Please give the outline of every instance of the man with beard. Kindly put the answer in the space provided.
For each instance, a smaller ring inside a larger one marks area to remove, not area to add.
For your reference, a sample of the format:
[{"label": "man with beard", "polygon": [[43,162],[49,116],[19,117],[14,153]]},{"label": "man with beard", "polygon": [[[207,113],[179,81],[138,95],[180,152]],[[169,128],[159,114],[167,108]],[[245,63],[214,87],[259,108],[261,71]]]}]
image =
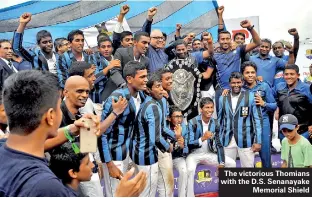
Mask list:
[{"label": "man with beard", "polygon": [[85,41],[83,32],[80,30],[72,30],[68,35],[67,40],[69,41],[71,50],[70,50],[66,52],[61,56],[59,58],[56,66],[58,67],[57,73],[59,80],[60,85],[63,89],[65,81],[68,77],[68,70],[70,69],[72,62],[79,61],[83,61],[96,65],[96,63],[92,55],[88,55],[87,53],[83,51],[84,45],[84,41]]},{"label": "man with beard", "polygon": [[222,145],[220,141],[220,136],[219,125],[217,120],[212,118],[214,110],[214,103],[212,99],[208,97],[203,97],[200,102],[200,114],[188,122],[189,136],[188,144],[189,154],[186,159],[186,165],[188,174],[187,185],[187,197],[195,197],[194,192],[194,177],[197,165],[200,164],[204,164],[217,166],[217,168],[232,167],[236,167],[236,162],[229,157],[224,155],[224,150]]},{"label": "man with beard", "polygon": [[221,141],[224,148],[225,155],[235,160],[238,153],[239,157],[240,157],[241,167],[254,167],[254,153],[260,151],[261,147],[262,139],[262,114],[260,109],[256,105],[256,99],[254,93],[250,93],[249,91],[242,91],[243,79],[242,75],[238,72],[233,72],[229,79],[231,90],[227,96],[221,96],[219,100],[218,122],[220,123],[220,134],[222,134]]},{"label": "man with beard", "polygon": [[[173,145],[167,141],[165,139],[162,135],[163,119],[164,114],[160,105],[158,101],[160,101],[163,97],[163,91],[160,74],[154,73],[150,76],[146,85],[149,96],[147,96],[139,112],[134,124],[133,137],[132,136],[133,144],[131,154],[131,158],[136,165],[139,171],[142,170],[146,172],[149,177],[148,182],[146,187],[140,195],[142,197],[156,197],[156,188],[158,181],[158,173],[159,169],[158,164],[158,149],[162,152],[172,152],[173,148]],[[168,196],[173,194],[173,188],[174,184],[172,179],[169,185],[166,181],[161,182],[171,186],[169,189],[168,185],[165,190],[170,190],[170,192],[163,193]],[[162,180],[167,180],[165,179],[163,174],[160,174]]]},{"label": "man with beard", "polygon": [[14,52],[27,61],[31,62],[34,69],[49,71],[52,73],[56,74],[58,73],[58,69],[56,65],[59,57],[58,54],[53,52],[53,41],[50,32],[43,30],[39,31],[36,36],[37,44],[40,49],[36,49],[33,51],[27,50],[22,46],[23,40],[23,34],[27,24],[31,21],[31,17],[32,17],[31,13],[25,13],[20,16],[19,21],[19,25],[14,35],[12,44]]},{"label": "man with beard", "polygon": [[[290,49],[292,48],[291,44],[287,43],[284,44],[282,41],[278,41],[274,43],[272,47],[274,55],[278,58],[280,58],[286,61],[290,60],[289,59],[289,55],[286,55],[284,54],[285,50]],[[294,36],[294,45],[293,47],[294,55],[295,61],[299,50],[299,35],[295,27],[291,29],[289,29],[288,32],[290,35]],[[274,79],[274,86],[281,82],[285,82],[284,78],[283,77],[283,70],[278,70],[280,71],[277,71],[275,76]]]},{"label": "man with beard", "polygon": [[[280,83],[273,89],[273,93],[276,99],[279,110],[279,115],[292,114],[298,119],[299,125],[298,133],[312,142],[311,138],[312,130],[312,120],[310,115],[312,107],[312,96],[310,90],[310,85],[304,83],[300,80],[299,67],[294,64],[290,64],[285,67],[284,75],[285,83]],[[284,137],[283,133],[279,133],[279,137],[281,141]]]},{"label": "man with beard", "polygon": [[200,89],[200,85],[202,78],[207,80],[210,76],[205,72],[201,73],[198,69],[198,64],[201,64],[205,59],[209,57],[209,51],[203,51],[188,53],[187,48],[187,44],[182,40],[177,40],[175,43],[175,47],[176,57],[168,63],[164,68],[167,69],[173,74],[173,88],[170,93],[170,97],[173,104],[182,110],[184,117],[188,120],[194,117],[198,114],[198,108],[197,108],[200,96],[201,96]]},{"label": "man with beard", "polygon": [[271,130],[268,112],[272,113],[276,110],[277,106],[271,89],[269,85],[265,82],[261,82],[256,80],[257,67],[256,64],[250,61],[248,61],[242,64],[242,71],[244,79],[244,89],[254,93],[256,105],[261,108],[263,117],[262,122],[263,129],[262,134],[262,143],[260,152],[260,156],[262,163],[262,167],[267,168],[271,168],[271,153],[270,149],[271,141]]},{"label": "man with beard", "polygon": [[269,54],[271,50],[271,44],[272,46],[271,40],[267,39],[263,39],[262,38],[261,43],[259,50],[259,54],[254,56],[252,56],[248,59],[253,62],[258,66],[257,76],[261,76],[263,80],[267,82],[273,88],[274,78],[275,75],[278,70],[282,70],[284,69],[286,64],[292,64],[295,62],[294,53],[293,49],[288,49],[289,51],[289,58],[288,62],[282,59],[275,57],[273,57]]},{"label": "man with beard", "polygon": [[147,76],[147,70],[145,66],[142,62],[134,61],[130,61],[123,67],[123,75],[127,82],[127,87],[122,89],[116,89],[105,102],[103,106],[102,120],[106,119],[110,113],[114,113],[112,109],[112,100],[117,101],[119,97],[127,98],[128,105],[123,113],[119,115],[102,136],[103,157],[102,161],[104,163],[104,172],[110,173],[104,175],[104,183],[106,192],[106,196],[110,197],[114,196],[119,181],[127,170],[129,162],[129,150],[132,143],[131,139],[134,122],[142,103],[144,102],[145,96],[142,91],[146,90]]}]

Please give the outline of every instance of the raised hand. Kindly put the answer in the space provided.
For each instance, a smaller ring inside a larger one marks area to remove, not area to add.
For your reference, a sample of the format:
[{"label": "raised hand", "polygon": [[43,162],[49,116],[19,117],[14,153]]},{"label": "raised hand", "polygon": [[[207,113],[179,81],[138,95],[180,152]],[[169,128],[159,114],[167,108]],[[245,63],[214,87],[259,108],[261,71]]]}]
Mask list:
[{"label": "raised hand", "polygon": [[113,111],[118,115],[120,115],[125,110],[128,105],[128,103],[127,99],[120,96],[121,97],[119,97],[117,102],[114,101],[114,99],[112,99],[112,103]]},{"label": "raised hand", "polygon": [[242,20],[240,24],[242,28],[250,28],[252,26],[250,21],[248,20],[243,20],[243,22]]},{"label": "raised hand", "polygon": [[182,24],[176,24],[176,30],[181,30],[182,26]]},{"label": "raised hand", "polygon": [[129,12],[130,8],[128,5],[123,5],[120,9],[120,13],[121,15],[125,15]]},{"label": "raised hand", "polygon": [[148,18],[151,19],[154,17],[157,12],[157,8],[155,7],[153,7],[149,9],[148,12]]},{"label": "raised hand", "polygon": [[298,32],[296,28],[292,28],[288,30],[288,33],[293,36],[298,36]]},{"label": "raised hand", "polygon": [[30,22],[31,20],[32,14],[30,13],[24,13],[20,16],[19,21],[21,23],[26,23],[26,24]]},{"label": "raised hand", "polygon": [[224,11],[224,6],[220,6],[220,8],[219,6],[217,10],[219,15],[222,15]]}]

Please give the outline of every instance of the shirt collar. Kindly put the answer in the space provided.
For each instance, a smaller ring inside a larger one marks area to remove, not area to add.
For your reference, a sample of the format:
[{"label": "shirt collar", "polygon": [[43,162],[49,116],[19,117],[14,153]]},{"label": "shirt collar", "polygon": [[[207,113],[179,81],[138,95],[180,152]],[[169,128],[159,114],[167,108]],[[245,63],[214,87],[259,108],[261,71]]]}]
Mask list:
[{"label": "shirt collar", "polygon": [[9,62],[7,59],[1,58],[8,66]]},{"label": "shirt collar", "polygon": [[79,111],[78,111],[76,115],[73,115],[68,109],[65,103],[65,100],[63,100],[61,105],[61,109],[63,114],[64,119],[65,117],[66,122],[73,122],[71,123],[66,123],[67,125],[71,124],[76,120],[82,117],[81,116],[81,115]]},{"label": "shirt collar", "polygon": [[[272,57],[273,56],[269,55],[267,57],[262,60],[264,60],[268,59],[269,61]],[[260,54],[257,54],[256,57],[260,59],[262,59],[260,56]]]}]

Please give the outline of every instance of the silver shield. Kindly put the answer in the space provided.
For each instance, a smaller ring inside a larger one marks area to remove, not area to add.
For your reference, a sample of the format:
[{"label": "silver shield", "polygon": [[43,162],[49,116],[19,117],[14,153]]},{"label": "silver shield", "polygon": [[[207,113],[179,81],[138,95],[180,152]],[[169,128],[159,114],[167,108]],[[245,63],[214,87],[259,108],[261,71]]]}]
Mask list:
[{"label": "silver shield", "polygon": [[174,72],[173,77],[173,87],[170,93],[173,102],[177,107],[183,111],[187,109],[190,105],[193,99],[194,91],[194,83],[196,79],[191,72],[189,72],[184,69],[178,69]]}]

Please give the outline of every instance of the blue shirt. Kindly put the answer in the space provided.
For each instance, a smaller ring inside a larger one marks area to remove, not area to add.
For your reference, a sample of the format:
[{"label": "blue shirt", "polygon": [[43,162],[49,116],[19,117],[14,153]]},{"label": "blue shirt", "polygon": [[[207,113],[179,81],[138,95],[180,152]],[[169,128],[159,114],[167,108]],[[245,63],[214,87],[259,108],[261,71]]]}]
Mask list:
[{"label": "blue shirt", "polygon": [[227,53],[220,51],[215,52],[213,56],[217,64],[216,69],[217,67],[217,81],[219,85],[222,89],[230,89],[229,82],[229,78],[232,72],[240,72],[241,64],[241,57],[244,57],[246,53],[245,52],[246,45],[241,45],[234,50]]},{"label": "blue shirt", "polygon": [[286,63],[288,62],[280,58],[274,57],[269,55],[266,58],[262,59],[258,53],[258,55],[252,56],[250,57],[250,61],[254,62],[257,66],[257,76],[262,76],[264,81],[268,82],[271,87],[273,86],[274,77],[277,71],[280,70],[284,70]]},{"label": "blue shirt", "polygon": [[13,64],[15,68],[19,71],[26,70],[30,70],[32,69],[32,65],[28,60],[27,62],[24,58],[21,62],[17,62],[13,61]]},{"label": "blue shirt", "polygon": [[254,93],[254,94],[259,93],[262,98],[265,102],[266,104],[264,108],[261,107],[263,116],[267,116],[267,112],[269,111],[273,112],[276,110],[277,106],[271,87],[265,82],[263,82],[257,81],[257,84],[252,88],[250,88],[245,85],[243,87],[244,89]]},{"label": "blue shirt", "polygon": [[0,148],[0,179],[0,196],[3,197],[58,197],[74,197],[79,196],[74,190],[64,186],[61,181],[57,178],[49,168],[47,162],[44,158],[40,158],[29,154],[14,150],[5,145]]},{"label": "blue shirt", "polygon": [[[280,83],[283,82],[285,82],[284,77],[284,70],[278,70],[276,73],[275,77],[274,78],[274,82],[273,86],[275,86]],[[287,55],[283,55],[283,57],[281,57],[282,59],[288,62],[289,56]]]},{"label": "blue shirt", "polygon": [[168,56],[164,51],[163,49],[154,49],[150,44],[148,49],[149,67],[149,72],[151,72],[151,73],[161,68],[163,68],[164,65],[168,63]]}]

